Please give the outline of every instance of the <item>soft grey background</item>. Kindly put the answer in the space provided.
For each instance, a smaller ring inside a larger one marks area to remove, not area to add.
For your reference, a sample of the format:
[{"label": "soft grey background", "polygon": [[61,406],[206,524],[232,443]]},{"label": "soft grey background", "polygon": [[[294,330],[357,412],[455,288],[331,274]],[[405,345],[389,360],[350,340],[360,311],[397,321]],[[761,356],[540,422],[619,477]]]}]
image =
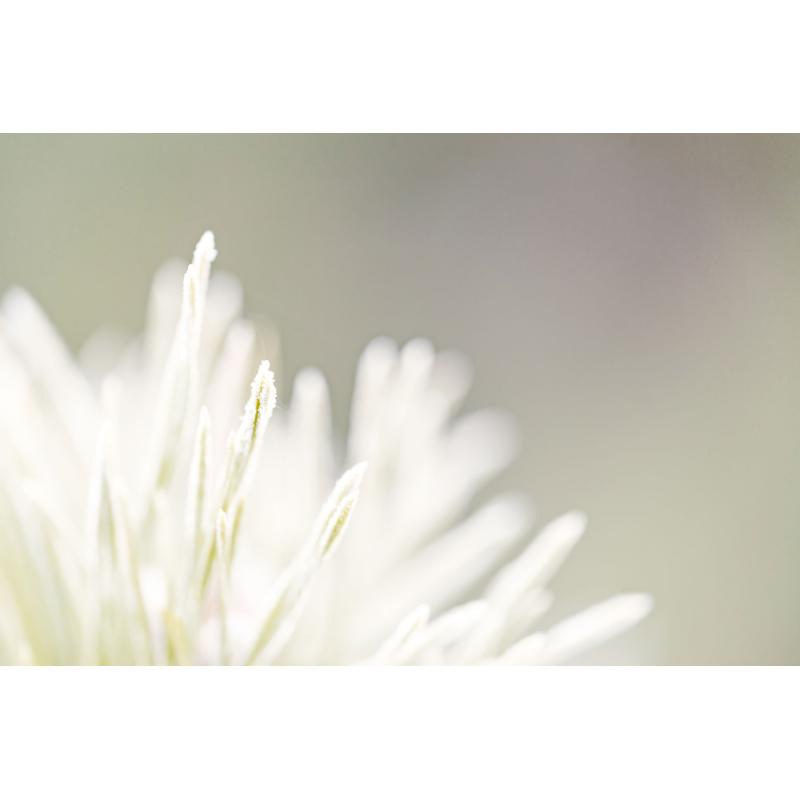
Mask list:
[{"label": "soft grey background", "polygon": [[800,663],[800,419],[800,202],[800,138],[786,136],[0,136],[0,290],[19,282],[34,292],[75,348],[101,324],[138,330],[152,271],[169,256],[189,257],[198,235],[209,226],[217,235],[221,265],[242,277],[250,311],[268,313],[281,329],[287,373],[313,362],[332,380],[337,414],[343,418],[359,350],[378,332],[404,339],[420,333],[471,355],[478,376],[471,402],[510,408],[520,420],[526,447],[503,483],[531,490],[544,519],[574,506],[590,512],[590,533],[555,584],[561,614],[618,590],[647,589],[657,597],[657,611],[638,631],[598,651],[590,660],[599,663]]}]

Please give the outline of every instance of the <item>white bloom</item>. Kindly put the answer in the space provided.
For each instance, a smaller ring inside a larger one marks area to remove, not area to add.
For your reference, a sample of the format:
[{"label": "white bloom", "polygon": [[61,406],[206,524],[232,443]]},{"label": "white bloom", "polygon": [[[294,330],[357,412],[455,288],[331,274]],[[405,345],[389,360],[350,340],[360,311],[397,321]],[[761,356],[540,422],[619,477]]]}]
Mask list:
[{"label": "white bloom", "polygon": [[529,542],[532,515],[524,498],[505,494],[474,508],[475,494],[509,463],[516,440],[507,417],[493,410],[455,416],[471,382],[468,367],[457,354],[435,352],[426,340],[413,340],[400,349],[386,338],[373,341],[360,359],[344,455],[333,446],[327,385],[319,371],[308,369],[297,375],[289,403],[276,410],[275,379],[267,360],[257,365],[255,328],[240,317],[241,291],[232,276],[209,272],[217,252],[212,234],[202,236],[181,285],[174,269],[165,268],[154,281],[145,334],[110,365],[102,338],[86,345],[80,368],[35,302],[19,288],[6,292],[0,312],[0,661],[27,663],[553,663],[632,626],[650,610],[650,598],[638,594],[615,597],[541,633],[534,628],[552,601],[546,585],[585,531],[585,518],[576,512],[553,521]]}]

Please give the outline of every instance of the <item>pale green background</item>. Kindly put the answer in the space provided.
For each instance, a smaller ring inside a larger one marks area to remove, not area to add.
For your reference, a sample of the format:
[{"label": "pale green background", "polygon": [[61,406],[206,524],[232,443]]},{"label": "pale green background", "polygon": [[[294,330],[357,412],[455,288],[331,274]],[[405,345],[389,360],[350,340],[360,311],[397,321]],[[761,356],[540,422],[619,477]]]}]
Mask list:
[{"label": "pale green background", "polygon": [[796,137],[531,136],[263,136],[0,136],[0,290],[20,282],[34,292],[75,347],[100,324],[115,323],[131,333],[140,326],[150,274],[167,256],[189,256],[199,234],[209,226],[217,233],[221,265],[243,278],[249,311],[268,312],[282,330],[288,372],[310,362],[323,368],[333,384],[337,415],[343,417],[359,350],[374,334],[429,335],[439,346],[458,347],[472,356],[478,377],[471,403],[504,405],[518,415],[526,446],[504,483],[531,490],[544,518],[574,506],[590,512],[590,533],[556,583],[560,614],[618,590],[649,589],[658,599],[654,616],[635,633],[600,650],[589,660],[602,663],[800,663],[800,269],[800,139]]}]

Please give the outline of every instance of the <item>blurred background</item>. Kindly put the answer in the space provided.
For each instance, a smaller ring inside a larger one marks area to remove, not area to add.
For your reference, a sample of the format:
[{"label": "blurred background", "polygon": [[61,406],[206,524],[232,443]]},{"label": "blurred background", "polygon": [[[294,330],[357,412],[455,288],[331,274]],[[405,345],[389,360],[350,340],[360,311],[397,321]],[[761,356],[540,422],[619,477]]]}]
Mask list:
[{"label": "blurred background", "polygon": [[98,327],[112,325],[131,335],[141,327],[149,283],[155,269],[170,256],[188,258],[202,230],[216,232],[221,265],[245,283],[247,311],[268,315],[282,333],[285,384],[303,365],[318,365],[331,381],[337,418],[344,421],[358,355],[367,341],[381,332],[403,340],[420,334],[470,355],[477,375],[470,406],[505,406],[519,418],[524,449],[501,485],[525,489],[535,498],[541,521],[576,506],[589,512],[589,533],[555,582],[558,617],[617,591],[648,589],[656,598],[655,614],[638,629],[585,659],[588,663],[800,664],[800,136],[0,136],[0,290],[21,283],[36,296],[75,349]]}]

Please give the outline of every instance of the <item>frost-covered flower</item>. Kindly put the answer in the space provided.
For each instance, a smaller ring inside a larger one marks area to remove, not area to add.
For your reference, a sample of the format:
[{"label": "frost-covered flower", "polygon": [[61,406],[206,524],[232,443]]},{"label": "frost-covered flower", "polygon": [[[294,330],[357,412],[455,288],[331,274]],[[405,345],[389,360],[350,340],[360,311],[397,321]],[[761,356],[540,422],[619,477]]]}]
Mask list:
[{"label": "frost-covered flower", "polygon": [[553,521],[528,543],[532,514],[524,498],[503,494],[475,508],[475,496],[514,455],[515,435],[506,417],[495,410],[456,416],[471,379],[464,359],[417,339],[400,348],[386,338],[373,341],[360,359],[346,444],[337,449],[332,432],[327,384],[317,369],[298,374],[289,401],[276,408],[276,388],[269,362],[259,360],[257,327],[240,317],[241,289],[231,275],[210,271],[217,252],[212,234],[203,235],[180,284],[175,268],[164,268],[154,282],[144,336],[108,364],[108,340],[91,340],[77,363],[35,302],[19,288],[5,293],[0,316],[0,660],[15,663],[377,663],[554,663],[633,625],[649,611],[650,599],[641,593],[614,597],[542,633],[534,629],[552,600],[545,586],[584,532],[584,516],[573,512]]}]

